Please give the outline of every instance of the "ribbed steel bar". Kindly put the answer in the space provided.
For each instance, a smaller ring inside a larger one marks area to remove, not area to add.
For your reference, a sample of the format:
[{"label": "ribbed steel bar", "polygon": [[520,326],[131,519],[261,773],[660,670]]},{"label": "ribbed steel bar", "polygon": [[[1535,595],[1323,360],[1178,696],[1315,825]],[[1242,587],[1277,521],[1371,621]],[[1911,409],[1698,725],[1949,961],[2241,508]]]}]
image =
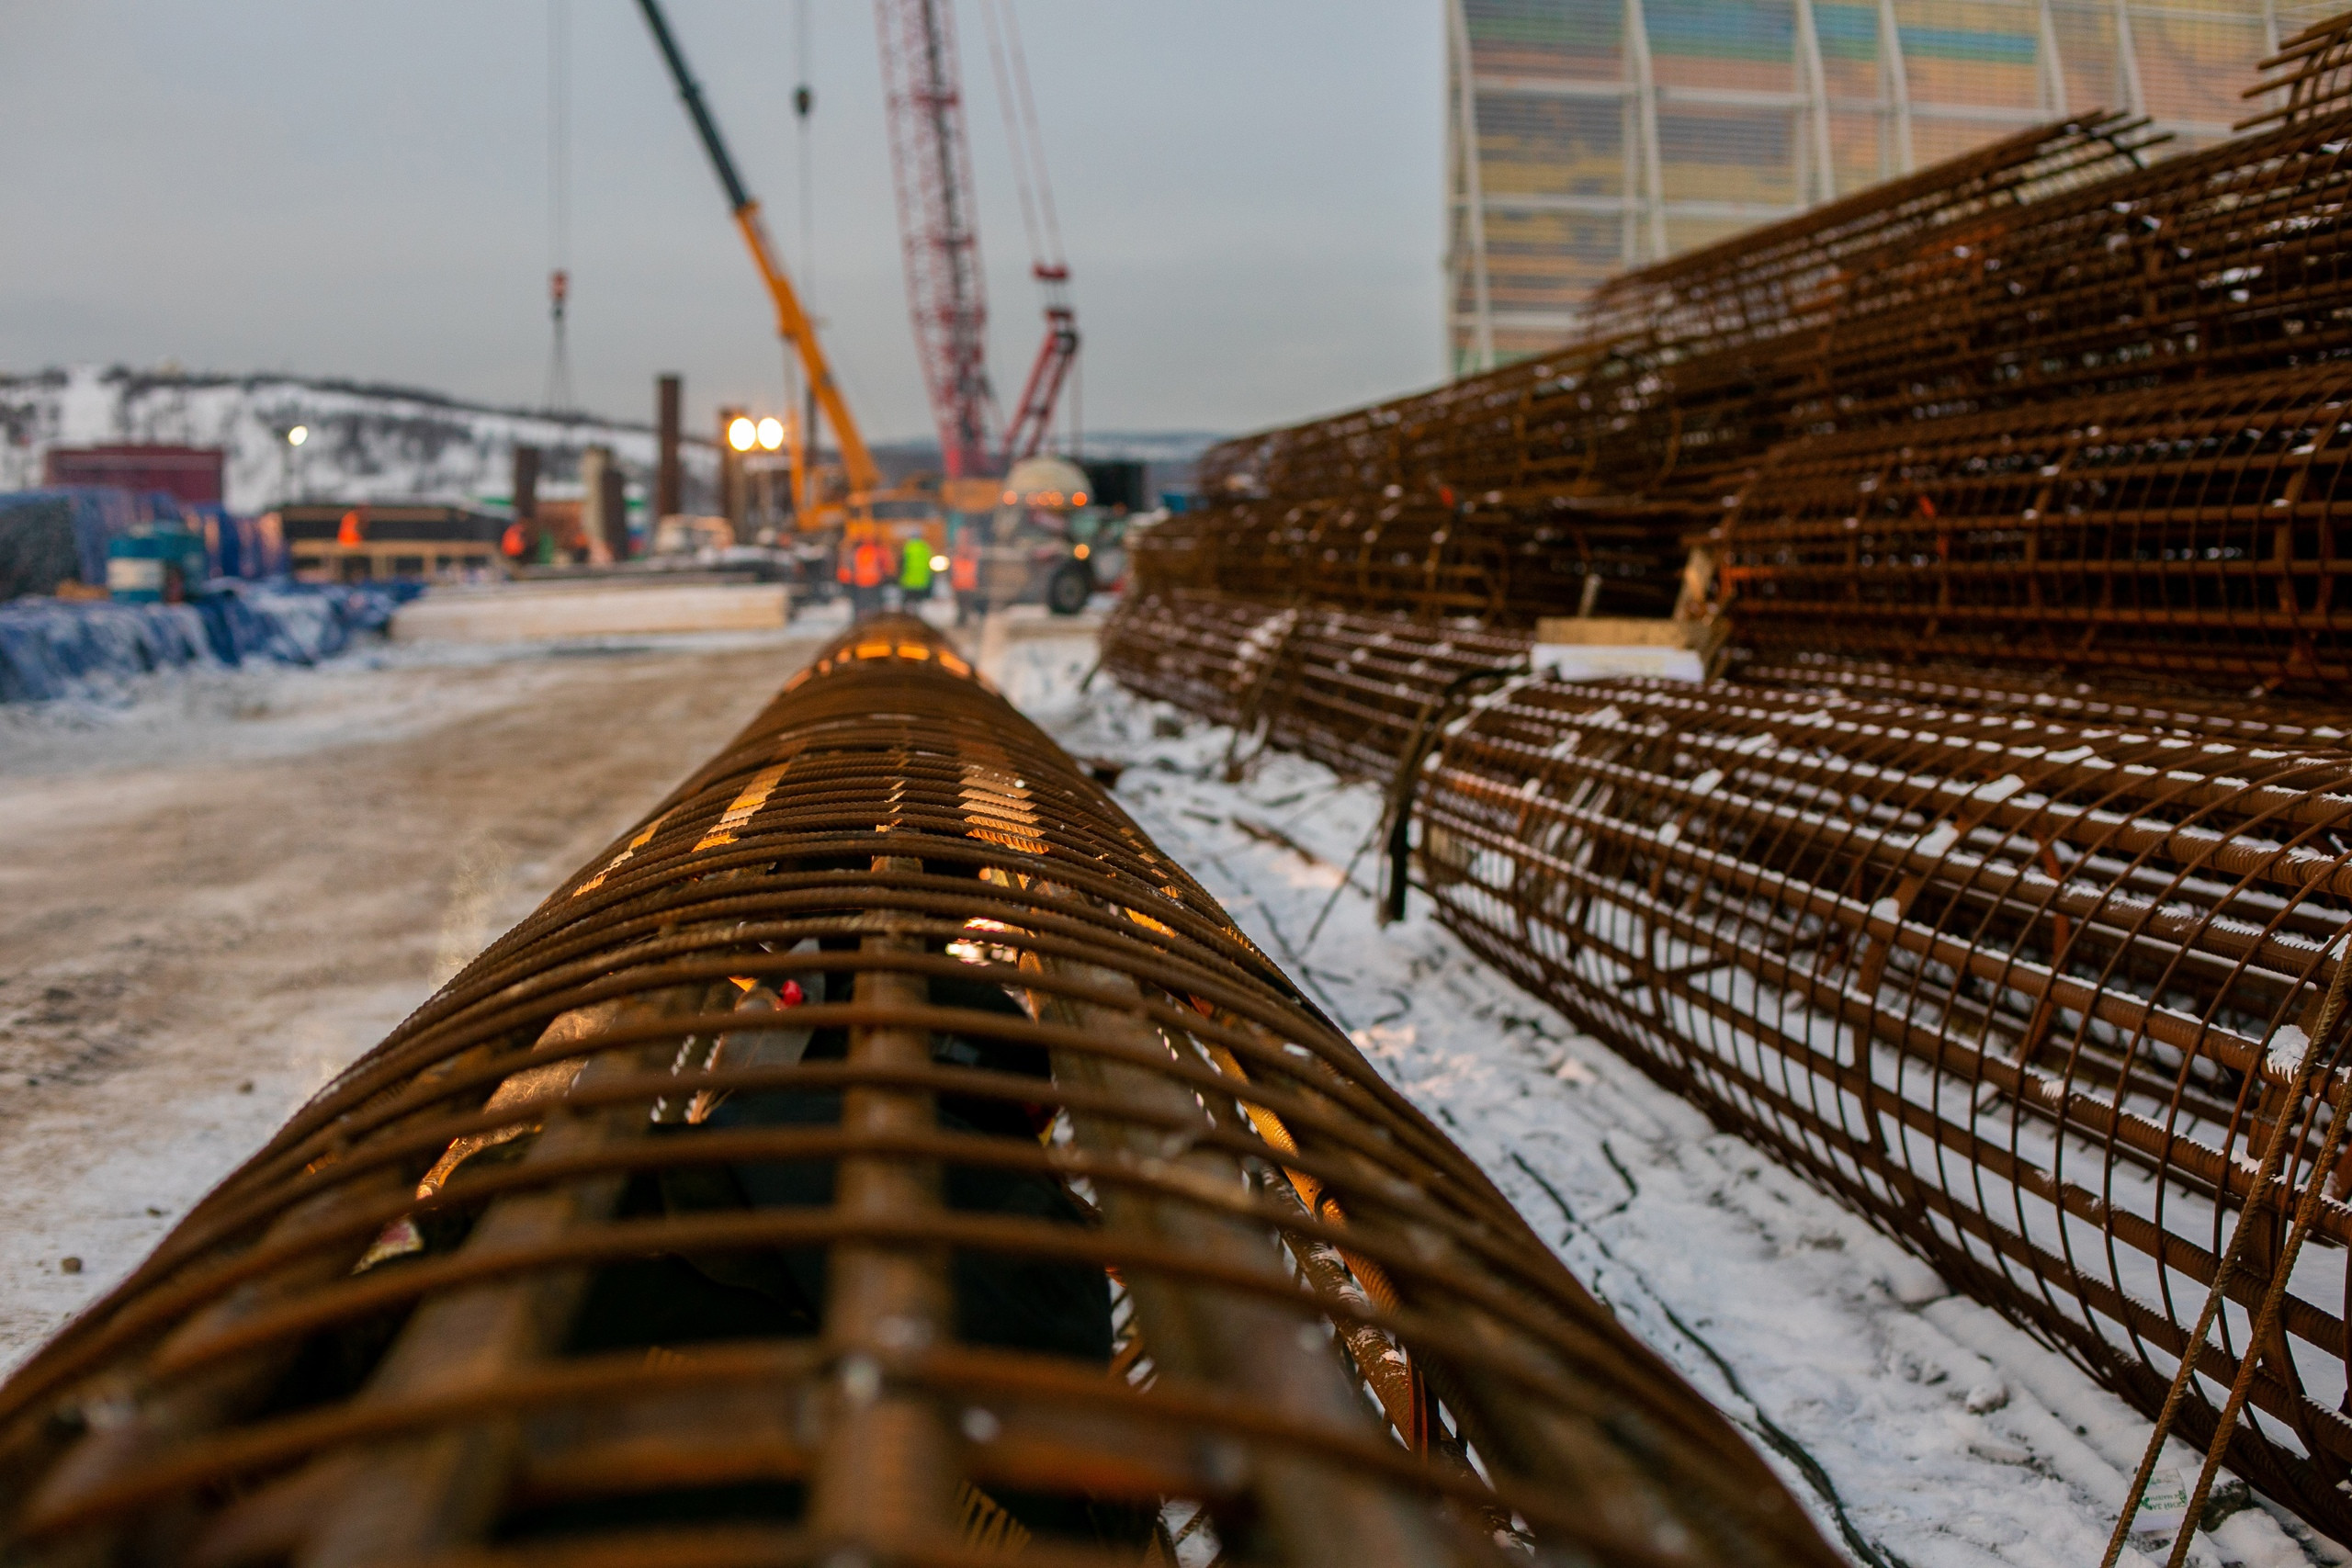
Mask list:
[{"label": "ribbed steel bar", "polygon": [[[1419,626],[1408,658],[1385,666],[1374,702],[1254,712],[1268,740],[1381,778],[1416,751],[1420,874],[1442,919],[1497,966],[1732,1128],[1781,1156],[2154,1415],[2233,1237],[2246,1229],[2181,1431],[2203,1440],[2249,1352],[2252,1409],[2227,1438],[2231,1464],[2331,1535],[2352,1529],[2352,1423],[2346,1420],[2350,1169],[2309,1169],[2327,1127],[2352,1090],[2352,1037],[2341,1007],[2352,928],[2352,750],[2324,710],[2126,696],[1954,669],[1889,672],[1823,657],[1747,666],[1750,682],[1568,682],[1520,672],[1445,701],[1473,659],[1504,669],[1526,641]],[[1173,701],[1221,689],[1216,648],[1272,648],[1279,615],[1227,603],[1216,640],[1170,641],[1157,628],[1216,620],[1216,604],[1200,597],[1122,610],[1136,626],[1105,639],[1105,665],[1125,685]],[[1289,640],[1293,691],[1351,690],[1363,662],[1396,648],[1397,621],[1328,615]],[[2317,1179],[2317,1218],[2274,1324],[2253,1324],[2295,1205]]]},{"label": "ribbed steel bar", "polygon": [[1776,658],[1745,652],[1730,663],[1730,671],[1743,683],[1834,693],[1861,701],[2066,720],[2124,730],[2145,729],[2200,739],[2233,740],[2258,747],[2332,750],[2352,743],[2352,716],[2322,705],[2255,701],[2185,693],[2173,682],[2109,678],[2094,684],[2076,678],[2008,670],[1857,659],[1811,651]]},{"label": "ribbed steel bar", "polygon": [[1351,1567],[1552,1559],[1614,1564],[1812,1564],[1838,1561],[1738,1434],[1581,1289],[1469,1159],[1399,1096],[1069,759],[914,620],[865,622],[802,672],[730,745],[308,1105],[117,1288],[0,1385],[0,1556],[27,1563],[977,1563],[1011,1554],[1067,1568],[1203,1558]]}]

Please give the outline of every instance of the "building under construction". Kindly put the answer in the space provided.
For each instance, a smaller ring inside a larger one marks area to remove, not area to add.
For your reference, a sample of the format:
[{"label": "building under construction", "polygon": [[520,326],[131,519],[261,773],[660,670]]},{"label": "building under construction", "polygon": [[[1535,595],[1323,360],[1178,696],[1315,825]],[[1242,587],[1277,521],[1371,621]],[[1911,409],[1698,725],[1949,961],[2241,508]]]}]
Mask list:
[{"label": "building under construction", "polygon": [[1975,150],[2027,128],[2100,107],[2148,121],[2181,149],[2218,142],[2247,111],[2237,96],[2256,62],[2332,7],[2288,0],[1447,0],[1448,359],[1455,373],[1489,368],[1565,341],[1579,329],[1582,302],[1601,281]]}]

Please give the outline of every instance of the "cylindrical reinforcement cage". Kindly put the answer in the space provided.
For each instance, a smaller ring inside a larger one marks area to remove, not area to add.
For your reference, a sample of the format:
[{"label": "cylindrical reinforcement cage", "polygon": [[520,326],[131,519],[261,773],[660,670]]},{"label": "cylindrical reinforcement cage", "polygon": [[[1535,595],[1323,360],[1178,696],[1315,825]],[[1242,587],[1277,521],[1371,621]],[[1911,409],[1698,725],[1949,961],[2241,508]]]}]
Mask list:
[{"label": "cylindrical reinforcement cage", "polygon": [[1774,654],[1797,649],[2004,664],[2333,695],[2352,680],[2352,606],[2340,581],[2352,553],[2352,528],[2338,501],[2352,445],[2352,376],[2326,367],[2209,380],[1793,443],[1774,452],[1709,539],[1717,606],[1736,643]]},{"label": "cylindrical reinforcement cage", "polygon": [[0,1385],[0,1559],[29,1563],[344,1564],[1204,1563],[1833,1564],[1836,1556],[1738,1433],[1588,1296],[1468,1158],[1399,1097],[1075,764],[918,622],[863,624],[800,674],[728,749],[320,1094],[117,1288]]},{"label": "cylindrical reinforcement cage", "polygon": [[2197,1371],[2175,1429],[2209,1444],[2232,1397],[2227,1463],[2334,1536],[2352,1531],[2352,1421],[2346,1417],[2352,1149],[2341,1141],[2352,1076],[2345,1003],[2352,925],[2352,755],[2087,723],[1733,686],[1532,682],[1488,695],[1446,728],[1420,781],[1420,866],[1447,923],[1481,953],[1666,1082],[1870,1213],[1971,1292],[2003,1306],[2154,1413],[2192,1346]]},{"label": "cylindrical reinforcement cage", "polygon": [[1302,502],[1248,502],[1171,516],[1132,535],[1136,580],[1157,589],[1214,590],[1271,601],[1374,612],[1405,610],[1430,619],[1474,616],[1493,626],[1531,626],[1542,615],[1565,613],[1664,616],[1674,608],[1687,551],[1681,536],[1714,518],[1686,508],[1626,501],[1589,501],[1555,492],[1492,491],[1467,495],[1394,487],[1393,491]]},{"label": "cylindrical reinforcement cage", "polygon": [[[1149,636],[1162,611],[1139,604],[1105,654],[1117,679],[1356,773],[1390,778],[1390,803],[1419,824],[1419,865],[1442,920],[1500,969],[1728,1126],[1771,1149],[2154,1416],[2194,1346],[2175,1430],[2203,1444],[2222,1434],[2227,1464],[2334,1537],[2352,1534],[2352,1420],[2346,1417],[2352,1286],[2352,1032],[2345,1017],[2352,930],[2352,750],[2328,716],[1949,670],[1894,671],[1820,658],[1748,666],[1757,682],[1565,682],[1510,668],[1506,640],[1355,616],[1317,622],[1311,645],[1261,608],[1185,604],[1190,640]],[[1235,654],[1286,637],[1287,657],[1320,662],[1266,682]],[[1302,706],[1245,710],[1233,691],[1295,694]]]}]

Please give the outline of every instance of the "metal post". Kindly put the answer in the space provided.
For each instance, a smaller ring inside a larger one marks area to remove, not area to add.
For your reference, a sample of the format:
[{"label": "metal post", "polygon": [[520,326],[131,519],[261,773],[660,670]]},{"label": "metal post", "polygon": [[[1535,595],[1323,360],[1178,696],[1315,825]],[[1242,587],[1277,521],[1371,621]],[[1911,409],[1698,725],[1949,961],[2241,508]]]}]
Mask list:
[{"label": "metal post", "polygon": [[743,415],[744,411],[737,407],[722,407],[716,417],[719,459],[718,513],[741,531],[746,502],[742,457],[728,443],[728,429],[732,421]]},{"label": "metal post", "polygon": [[2131,19],[2128,0],[2114,0],[2118,77],[2127,109],[2135,116],[2145,117],[2149,112],[2143,80],[2137,57],[2135,38]]},{"label": "metal post", "polygon": [[655,520],[683,512],[683,476],[680,457],[682,413],[682,378],[675,374],[664,374],[657,381],[658,449],[654,502]]},{"label": "metal post", "polygon": [[1657,118],[1657,96],[1643,0],[1626,0],[1624,26],[1626,58],[1633,75],[1637,116],[1642,132],[1644,186],[1643,208],[1647,233],[1649,261],[1660,261],[1668,255],[1668,239],[1665,219],[1665,196]]},{"label": "metal post", "polygon": [[2051,0],[2038,0],[2041,107],[2052,116],[2063,118],[2068,114],[2068,96],[2062,57],[2059,51]]}]

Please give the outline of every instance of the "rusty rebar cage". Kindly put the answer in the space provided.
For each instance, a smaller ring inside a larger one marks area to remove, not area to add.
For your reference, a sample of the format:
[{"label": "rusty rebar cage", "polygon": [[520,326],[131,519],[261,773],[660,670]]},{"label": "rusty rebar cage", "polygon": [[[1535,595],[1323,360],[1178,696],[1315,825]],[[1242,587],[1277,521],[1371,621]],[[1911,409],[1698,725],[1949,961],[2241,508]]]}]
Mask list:
[{"label": "rusty rebar cage", "polygon": [[1737,642],[1769,655],[1796,649],[2158,677],[2217,686],[2290,688],[2315,696],[2342,692],[2352,674],[2352,608],[2338,580],[2352,560],[2352,524],[2337,502],[2352,446],[2352,371],[2333,367],[2244,376],[1819,438],[1776,449],[1724,521],[1709,535],[1717,604]]},{"label": "rusty rebar cage", "polygon": [[1204,589],[1370,611],[1403,610],[1428,620],[1471,617],[1497,626],[1526,626],[1566,604],[1593,615],[1663,616],[1674,608],[1684,552],[1680,536],[1711,520],[1673,502],[1590,502],[1547,491],[1453,497],[1399,493],[1309,502],[1257,502],[1173,516],[1132,536],[1137,578],[1159,589]]},{"label": "rusty rebar cage", "polygon": [[[1526,637],[1187,595],[1125,606],[1103,648],[1120,682],[1390,786],[1389,809],[1419,819],[1419,869],[1442,920],[1502,971],[1730,1127],[1781,1156],[2153,1415],[2192,1342],[2199,1372],[2178,1427],[2208,1440],[2233,1383],[2250,1399],[2223,1445],[2239,1472],[2332,1535],[2352,1530],[2346,1315],[2352,1159],[2335,1138],[2352,1092],[2352,1036],[2343,1012],[2352,926],[2352,754],[2338,713],[1950,669],[1900,670],[1820,656],[1746,664],[1744,682],[1562,682],[1530,670]],[[2216,1320],[2199,1321],[2220,1277]]]},{"label": "rusty rebar cage", "polygon": [[1555,1561],[1655,1565],[1835,1563],[1804,1514],[1731,1427],[1584,1292],[1471,1161],[1393,1089],[1074,763],[915,620],[868,621],[826,651],[720,754],[336,1080],[190,1214],[141,1268],[0,1386],[0,1557],[28,1563],[926,1563],[1199,1562],[1364,1564]]},{"label": "rusty rebar cage", "polygon": [[[2199,1375],[2177,1429],[2209,1442],[2224,1390],[2244,1385],[2252,1402],[2226,1445],[2239,1472],[2335,1536],[2352,1530],[2352,1422],[2346,1422],[2347,1153],[2339,1141],[2352,1085],[2344,1007],[2352,897],[2352,754],[2186,739],[2152,730],[1721,686],[1530,683],[1480,704],[1445,731],[1422,781],[1421,867],[1447,923],[1485,956],[1660,1078],[1870,1214],[1967,1290],[2033,1326],[2154,1415],[2192,1344]],[[2218,1278],[2227,1303],[2201,1339],[2192,1337]]]},{"label": "rusty rebar cage", "polygon": [[2106,180],[2135,171],[2155,138],[2119,116],[2098,115],[2038,128],[1778,225],[1623,276],[1599,293],[1588,329],[1553,353],[1387,402],[1222,444],[1203,455],[1198,474],[1205,496],[1294,502],[1446,488],[1466,498],[1540,485],[1595,494],[1683,487],[1703,496],[1713,476],[1754,458],[1781,430],[1772,409],[1800,394],[1782,383],[1804,377],[1860,290],[1892,264],[1949,255],[1954,232],[2018,228],[2025,209],[2099,189]]},{"label": "rusty rebar cage", "polygon": [[[2307,373],[2352,351],[2352,267],[2345,265],[2345,208],[2352,187],[2352,106],[2338,85],[2352,47],[2352,17],[2306,32],[2264,68],[2286,107],[2235,141],[2159,161],[2147,126],[2102,113],[2044,127],[1792,220],[1623,277],[1598,295],[1581,333],[1552,352],[1422,393],[1219,445],[1199,465],[1206,507],[1137,542],[1136,581],[1150,590],[1210,589],[1301,604],[1482,616],[1499,626],[1581,612],[1652,613],[1675,598],[1681,536],[1744,500],[1742,517],[1774,518],[1789,477],[1917,445],[1998,469],[2016,458],[2002,436],[2103,450],[2079,433],[2124,422],[2213,436],[2232,412],[2208,389],[2239,377],[2256,400],[2271,395],[2264,378]],[[2245,684],[2286,665],[2318,682],[2341,678],[2326,649],[2306,649],[2308,626],[2272,624],[2245,655],[2218,650],[2199,667],[2205,677]],[[2309,615],[2290,591],[2220,570],[2229,586],[2154,597],[2168,608],[2229,609],[2239,638],[2264,615]],[[2136,565],[2125,618],[2152,607],[2136,543],[2110,558]],[[1973,644],[1928,638],[1925,654],[1972,658]],[[2089,477],[2089,491],[2109,511],[2134,504]],[[1826,583],[1833,563],[1820,552],[1803,564]],[[2306,601],[2313,585],[2301,564],[2290,572]]]}]

